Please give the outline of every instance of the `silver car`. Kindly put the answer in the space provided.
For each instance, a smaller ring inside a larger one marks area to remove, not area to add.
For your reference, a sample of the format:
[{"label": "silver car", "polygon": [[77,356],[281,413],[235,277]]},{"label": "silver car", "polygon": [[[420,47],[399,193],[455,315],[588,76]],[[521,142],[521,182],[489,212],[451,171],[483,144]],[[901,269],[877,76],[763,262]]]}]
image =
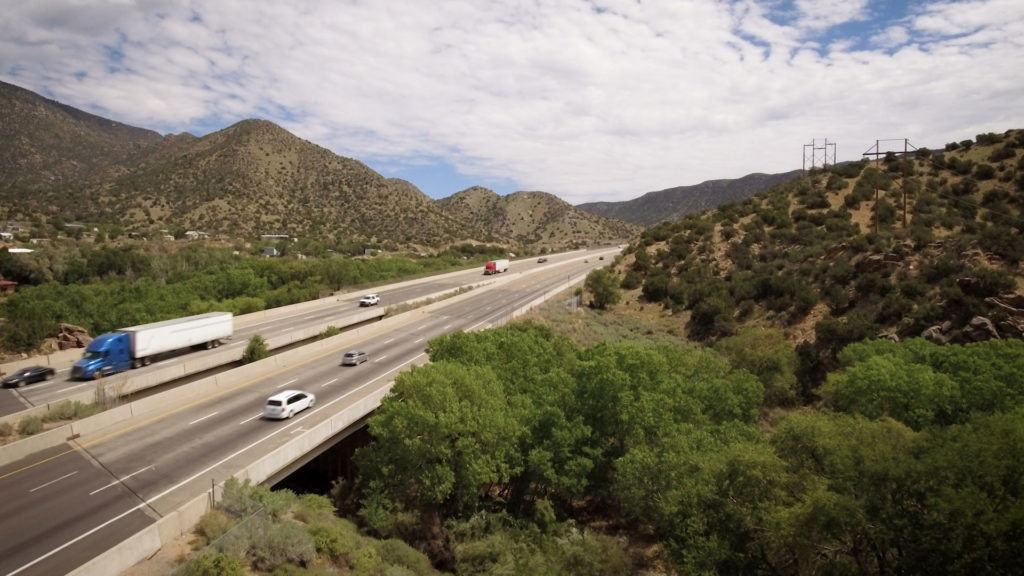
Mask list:
[{"label": "silver car", "polygon": [[361,350],[350,350],[345,353],[342,359],[341,365],[357,365],[367,361],[368,357],[366,352]]}]

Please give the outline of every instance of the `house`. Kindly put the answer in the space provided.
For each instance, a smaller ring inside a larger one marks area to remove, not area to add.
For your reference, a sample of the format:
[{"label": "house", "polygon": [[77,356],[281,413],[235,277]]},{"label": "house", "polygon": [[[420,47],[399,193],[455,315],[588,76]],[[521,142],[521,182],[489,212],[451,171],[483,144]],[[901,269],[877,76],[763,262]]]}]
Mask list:
[{"label": "house", "polygon": [[0,277],[0,294],[13,294],[16,290],[18,283],[14,281],[4,280]]},{"label": "house", "polygon": [[264,247],[261,252],[261,255],[266,258],[275,257],[281,256],[278,249],[274,247]]}]

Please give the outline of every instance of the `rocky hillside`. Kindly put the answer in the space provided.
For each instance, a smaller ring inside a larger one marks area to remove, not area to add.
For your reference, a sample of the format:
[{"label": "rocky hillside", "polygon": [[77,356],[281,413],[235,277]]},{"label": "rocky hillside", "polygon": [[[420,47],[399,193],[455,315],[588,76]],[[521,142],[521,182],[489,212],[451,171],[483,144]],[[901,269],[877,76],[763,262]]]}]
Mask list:
[{"label": "rocky hillside", "polygon": [[[6,208],[3,219],[24,221],[79,222],[94,226],[115,226],[122,231],[153,235],[164,229],[179,233],[190,229],[226,239],[251,239],[263,234],[285,234],[329,241],[362,242],[394,247],[441,247],[461,242],[498,244],[521,250],[557,249],[636,238],[637,228],[577,211],[551,195],[525,192],[523,198],[536,196],[544,201],[499,200],[491,216],[452,209],[458,202],[436,203],[411,183],[383,177],[358,160],[342,157],[293,135],[269,121],[247,120],[200,138],[187,134],[164,136],[87,114],[5,83],[0,86],[0,129],[5,142],[14,143],[0,153],[0,202]],[[495,228],[496,219],[507,223]]]},{"label": "rocky hillside", "polygon": [[602,217],[615,219],[643,226],[649,226],[665,221],[676,220],[690,214],[702,212],[713,209],[722,204],[747,198],[778,184],[784,183],[800,176],[802,171],[796,170],[788,172],[775,174],[754,173],[737,179],[723,179],[707,181],[697,185],[675,187],[659,191],[649,192],[633,200],[618,202],[597,202],[579,204],[577,208]]},{"label": "rocky hillside", "polygon": [[551,249],[585,246],[589,244],[612,244],[629,242],[640,234],[640,227],[619,221],[605,219],[578,209],[550,194],[542,192],[519,192],[502,197],[490,190],[480,187],[473,187],[436,202],[442,211],[454,218],[459,218],[475,227],[487,230],[499,236],[514,239],[517,243]]},{"label": "rocky hillside", "polygon": [[624,286],[631,290],[625,302],[660,304],[693,339],[711,342],[754,326],[779,328],[801,347],[807,371],[834,367],[836,352],[849,342],[874,337],[901,339],[924,337],[939,342],[968,342],[990,338],[1024,338],[1024,130],[1003,132],[947,144],[942,151],[919,150],[915,156],[890,155],[878,163],[861,162],[831,167],[741,201],[724,204],[716,210],[648,228],[621,265]]}]

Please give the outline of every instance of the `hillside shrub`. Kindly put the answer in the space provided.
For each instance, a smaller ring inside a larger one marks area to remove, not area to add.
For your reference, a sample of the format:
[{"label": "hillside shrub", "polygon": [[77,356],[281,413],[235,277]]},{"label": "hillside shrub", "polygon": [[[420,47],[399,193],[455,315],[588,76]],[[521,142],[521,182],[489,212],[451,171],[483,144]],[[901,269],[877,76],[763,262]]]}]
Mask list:
[{"label": "hillside shrub", "polygon": [[1016,152],[1012,145],[1008,144],[1001,147],[997,148],[989,155],[988,160],[990,162],[998,162],[1016,157]]},{"label": "hillside shrub", "polygon": [[979,163],[974,168],[972,174],[973,178],[979,181],[990,180],[996,178],[996,168],[990,164],[984,163]]},{"label": "hillside shrub", "polygon": [[13,425],[9,422],[0,422],[0,438],[5,438],[10,436],[14,434],[14,429]]}]

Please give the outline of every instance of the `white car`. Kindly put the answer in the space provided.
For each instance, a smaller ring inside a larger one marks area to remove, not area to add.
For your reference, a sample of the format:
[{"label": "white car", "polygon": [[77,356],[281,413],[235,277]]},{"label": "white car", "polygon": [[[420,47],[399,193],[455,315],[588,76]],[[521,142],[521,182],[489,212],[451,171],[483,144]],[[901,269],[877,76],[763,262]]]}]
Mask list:
[{"label": "white car", "polygon": [[283,419],[290,418],[299,412],[315,405],[315,397],[313,394],[297,390],[286,390],[269,397],[266,403],[264,413],[264,417],[268,419]]},{"label": "white car", "polygon": [[375,294],[369,294],[360,299],[359,304],[361,306],[371,306],[379,304],[380,299],[379,295]]}]

